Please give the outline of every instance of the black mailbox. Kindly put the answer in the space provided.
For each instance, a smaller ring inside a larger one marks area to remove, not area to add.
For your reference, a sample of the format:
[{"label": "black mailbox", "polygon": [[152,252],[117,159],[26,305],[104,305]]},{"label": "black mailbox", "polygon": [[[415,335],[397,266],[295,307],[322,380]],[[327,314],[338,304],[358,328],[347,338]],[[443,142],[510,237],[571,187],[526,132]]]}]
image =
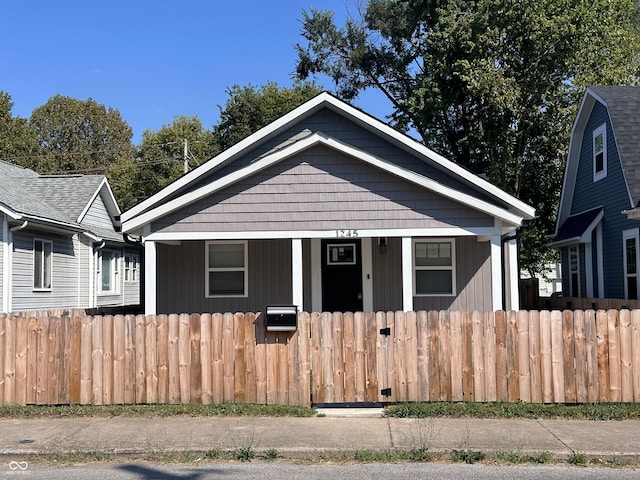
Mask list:
[{"label": "black mailbox", "polygon": [[280,332],[293,331],[297,330],[297,305],[275,305],[266,307],[266,326],[267,331],[273,331]]}]

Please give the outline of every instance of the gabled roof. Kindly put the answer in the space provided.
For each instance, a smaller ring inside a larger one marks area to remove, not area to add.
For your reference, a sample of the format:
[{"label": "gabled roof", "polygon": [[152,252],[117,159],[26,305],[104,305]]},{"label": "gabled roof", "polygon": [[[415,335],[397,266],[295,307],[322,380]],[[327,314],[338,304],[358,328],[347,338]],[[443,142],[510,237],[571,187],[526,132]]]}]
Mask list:
[{"label": "gabled roof", "polygon": [[[105,177],[100,175],[40,175],[31,170],[5,162],[0,161],[0,210],[16,221],[27,221],[51,226],[76,232],[85,232],[101,239],[105,237],[106,232],[102,229],[81,225],[84,216],[98,195],[102,195],[103,201],[111,218],[115,219],[120,213],[117,204]],[[112,231],[107,240],[122,240],[121,236]]]},{"label": "gabled roof", "polygon": [[597,101],[606,107],[614,137],[614,141],[619,155],[626,181],[630,202],[630,207],[637,207],[640,201],[640,87],[630,86],[594,86],[587,88],[573,127],[565,173],[557,225],[561,226],[570,213],[582,142],[586,125]]},{"label": "gabled roof", "polygon": [[[333,148],[447,196],[454,195],[456,200],[512,223],[535,217],[535,209],[438,154],[386,124],[325,92],[320,94],[282,117],[261,129],[179,179],[151,197],[121,215],[124,232],[131,232],[165,215],[254,173],[272,164],[319,143]],[[321,132],[315,133],[298,139],[255,160],[250,164],[211,183],[183,194],[205,177],[221,169],[248,152],[287,129],[324,108],[327,108],[383,138],[421,160],[453,176],[482,194],[486,198],[495,199],[495,204],[456,192],[425,177],[405,169]]]}]

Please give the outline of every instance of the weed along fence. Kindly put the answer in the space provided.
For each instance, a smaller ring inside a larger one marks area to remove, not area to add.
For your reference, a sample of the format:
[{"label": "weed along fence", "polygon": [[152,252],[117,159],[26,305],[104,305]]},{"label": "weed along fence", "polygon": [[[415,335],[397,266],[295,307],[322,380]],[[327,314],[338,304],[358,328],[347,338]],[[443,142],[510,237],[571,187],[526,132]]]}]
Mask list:
[{"label": "weed along fence", "polygon": [[264,314],[245,313],[141,316],[0,317],[0,404],[57,404],[208,403],[235,402],[300,405],[353,402],[447,401],[567,403],[640,401],[640,310],[480,312],[458,312],[298,313],[297,330],[286,332],[267,332]]}]

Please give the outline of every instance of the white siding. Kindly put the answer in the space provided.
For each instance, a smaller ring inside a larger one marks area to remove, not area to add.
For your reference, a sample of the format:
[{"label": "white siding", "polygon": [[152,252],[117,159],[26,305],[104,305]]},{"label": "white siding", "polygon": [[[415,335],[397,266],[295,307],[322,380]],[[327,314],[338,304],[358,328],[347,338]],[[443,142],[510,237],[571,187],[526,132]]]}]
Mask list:
[{"label": "white siding", "polygon": [[113,229],[113,224],[102,199],[101,195],[98,195],[95,199],[82,220],[82,224],[97,226],[102,228]]},{"label": "white siding", "polygon": [[[49,234],[20,231],[14,233],[13,274],[12,311],[63,308],[76,308],[78,295],[78,266],[74,241],[74,237]],[[33,291],[33,241],[34,237],[53,241],[52,268],[52,286],[51,291]]]}]

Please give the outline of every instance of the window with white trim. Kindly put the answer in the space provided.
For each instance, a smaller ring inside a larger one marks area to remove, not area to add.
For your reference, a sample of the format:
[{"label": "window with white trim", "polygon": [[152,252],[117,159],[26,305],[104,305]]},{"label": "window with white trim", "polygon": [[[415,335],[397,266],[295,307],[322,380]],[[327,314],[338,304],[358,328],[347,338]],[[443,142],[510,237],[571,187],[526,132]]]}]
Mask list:
[{"label": "window with white trim", "polygon": [[415,239],[413,243],[414,291],[415,296],[451,296],[456,294],[455,267],[455,241],[446,239],[428,240]]},{"label": "window with white trim", "polygon": [[623,231],[623,249],[624,255],[623,255],[625,278],[625,283],[624,287],[625,291],[625,298],[636,300],[639,298],[638,287],[638,273],[637,271],[639,250],[638,252],[639,238],[638,229],[629,230]]},{"label": "window with white trim", "polygon": [[575,297],[580,297],[580,263],[579,246],[573,246],[569,248],[569,264],[570,296]]},{"label": "window with white trim", "polygon": [[137,255],[128,254],[124,258],[124,266],[125,282],[130,283],[137,282],[139,278],[139,260]]},{"label": "window with white trim", "polygon": [[98,283],[98,291],[101,293],[108,293],[110,294],[119,293],[120,286],[119,285],[120,253],[112,250],[100,250],[98,257],[98,265],[97,269]]},{"label": "window with white trim", "polygon": [[606,177],[607,175],[607,153],[606,124],[604,124],[593,131],[593,176],[594,182]]},{"label": "window with white trim", "polygon": [[51,290],[52,268],[52,262],[53,244],[51,241],[35,238],[33,244],[33,286],[34,290],[42,290],[47,291]]},{"label": "window with white trim", "polygon": [[234,242],[211,241],[206,243],[206,297],[246,297],[248,293],[248,262],[247,241]]}]

